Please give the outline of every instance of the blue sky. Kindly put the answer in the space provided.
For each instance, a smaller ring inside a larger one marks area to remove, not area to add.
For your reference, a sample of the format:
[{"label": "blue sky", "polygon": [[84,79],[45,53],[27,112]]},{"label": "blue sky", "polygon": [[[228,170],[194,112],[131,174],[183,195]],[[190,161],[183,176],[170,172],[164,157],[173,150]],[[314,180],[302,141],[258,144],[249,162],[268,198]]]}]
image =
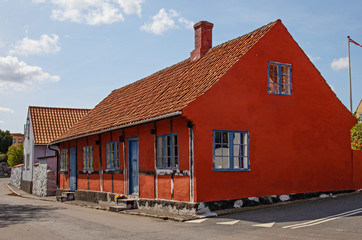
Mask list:
[{"label": "blue sky", "polygon": [[[191,25],[203,19],[214,23],[213,42],[214,46],[242,35],[277,19],[281,19],[288,30],[314,64],[342,102],[349,110],[349,95],[347,53],[347,35],[362,45],[362,1],[356,0],[334,1],[296,0],[292,1],[266,0],[255,1],[233,0],[186,0],[180,1],[136,0],[0,0],[0,129],[15,132],[23,132],[28,106],[42,106],[84,108],[92,108],[113,90],[140,79],[166,67],[188,58],[194,47],[194,33]],[[362,48],[352,44],[351,48],[353,93],[353,108],[355,109],[362,97]]]}]

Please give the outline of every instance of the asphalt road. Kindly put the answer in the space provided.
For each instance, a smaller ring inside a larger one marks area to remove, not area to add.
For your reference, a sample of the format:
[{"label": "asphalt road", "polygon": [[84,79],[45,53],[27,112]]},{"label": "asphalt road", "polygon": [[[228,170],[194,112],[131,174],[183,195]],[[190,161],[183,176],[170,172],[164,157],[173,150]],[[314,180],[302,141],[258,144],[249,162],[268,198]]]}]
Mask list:
[{"label": "asphalt road", "polygon": [[362,239],[362,193],[321,199],[310,201],[297,202],[281,206],[241,212],[214,218],[210,218],[187,222],[177,222],[146,217],[127,215],[92,209],[56,202],[52,202],[12,196],[6,184],[10,179],[0,179],[0,239],[40,239],[49,239],[53,240],[64,239],[90,240],[95,239],[175,239],[245,239],[249,240],[258,239],[349,239]]}]

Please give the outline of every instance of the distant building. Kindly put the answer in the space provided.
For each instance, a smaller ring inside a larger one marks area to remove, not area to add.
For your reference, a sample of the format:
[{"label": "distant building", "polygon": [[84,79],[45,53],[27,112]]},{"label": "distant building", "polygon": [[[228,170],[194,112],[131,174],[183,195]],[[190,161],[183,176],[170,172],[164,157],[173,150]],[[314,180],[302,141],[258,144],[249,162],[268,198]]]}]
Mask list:
[{"label": "distant building", "polygon": [[54,171],[54,181],[50,184],[48,184],[48,188],[53,190],[47,192],[45,195],[51,195],[55,194],[56,187],[57,161],[56,152],[57,148],[49,149],[47,145],[66,131],[75,123],[88,113],[88,109],[59,108],[49,107],[45,107],[29,106],[27,118],[24,130],[25,139],[24,140],[24,170],[22,176],[21,189],[32,194],[33,184],[33,179],[39,177],[34,175],[34,166],[41,160],[46,163],[47,167]]},{"label": "distant building", "polygon": [[361,100],[356,110],[356,116],[359,117],[359,122],[362,122],[362,100]]},{"label": "distant building", "polygon": [[17,146],[19,144],[23,143],[24,139],[24,134],[18,133],[11,133],[12,138],[13,136],[13,140],[12,144]]}]

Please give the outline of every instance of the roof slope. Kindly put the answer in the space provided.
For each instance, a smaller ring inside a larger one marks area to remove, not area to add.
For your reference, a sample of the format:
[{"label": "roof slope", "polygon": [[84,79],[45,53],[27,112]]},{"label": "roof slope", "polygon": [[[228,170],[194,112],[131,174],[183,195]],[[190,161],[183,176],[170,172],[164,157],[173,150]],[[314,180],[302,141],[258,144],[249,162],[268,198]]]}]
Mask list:
[{"label": "roof slope", "polygon": [[100,131],[160,116],[182,110],[187,105],[205,92],[214,84],[260,39],[280,20],[276,20],[252,32],[212,48],[202,57],[196,61],[192,61],[188,59],[153,74],[136,82],[115,90],[110,94],[92,110],[87,116],[77,123],[58,139],[57,141]]},{"label": "roof slope", "polygon": [[54,140],[69,129],[73,125],[86,115],[90,110],[90,109],[59,108],[45,107],[29,106],[29,112],[31,120],[35,144],[47,144]]}]

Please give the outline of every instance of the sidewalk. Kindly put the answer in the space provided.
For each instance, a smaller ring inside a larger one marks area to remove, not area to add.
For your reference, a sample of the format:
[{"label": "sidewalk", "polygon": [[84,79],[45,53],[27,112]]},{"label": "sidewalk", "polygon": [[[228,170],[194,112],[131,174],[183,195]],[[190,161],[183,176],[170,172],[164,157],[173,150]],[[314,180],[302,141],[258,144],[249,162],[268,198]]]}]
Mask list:
[{"label": "sidewalk", "polygon": [[[156,211],[145,209],[127,209],[129,210],[124,210],[117,213],[124,214],[135,215],[151,217],[166,220],[170,220],[177,221],[181,222],[190,220],[199,219],[199,216],[189,215],[181,215],[164,212]],[[58,202],[60,204],[66,204],[90,208],[100,210],[110,211],[110,206],[116,206],[115,202],[104,202],[96,203],[83,201],[73,200],[74,201]],[[50,196],[42,197],[31,194],[24,191],[14,186],[10,183],[6,184],[6,185],[13,194],[20,197],[45,201],[57,202],[55,196]]]}]

